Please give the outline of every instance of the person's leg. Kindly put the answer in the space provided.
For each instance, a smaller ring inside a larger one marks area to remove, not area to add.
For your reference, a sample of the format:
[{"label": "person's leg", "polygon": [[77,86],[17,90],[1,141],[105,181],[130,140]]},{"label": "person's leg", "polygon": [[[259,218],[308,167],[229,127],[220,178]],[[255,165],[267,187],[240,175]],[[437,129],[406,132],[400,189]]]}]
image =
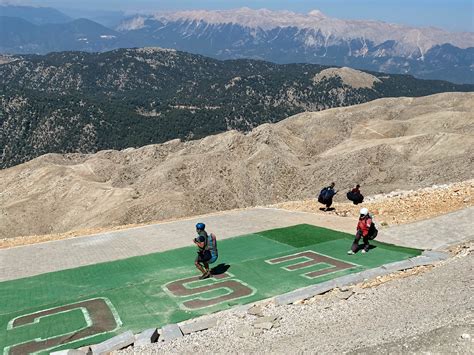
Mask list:
[{"label": "person's leg", "polygon": [[369,241],[369,237],[368,235],[363,237],[363,250],[366,252],[368,252],[370,247]]},{"label": "person's leg", "polygon": [[329,199],[326,203],[326,211],[329,211],[330,207],[332,204],[332,199]]},{"label": "person's leg", "polygon": [[202,265],[201,264],[201,260],[199,252],[195,260],[195,265],[198,270],[203,274],[207,273],[206,272]]},{"label": "person's leg", "polygon": [[210,275],[209,264],[208,262],[203,262],[205,271],[205,275],[206,274]]},{"label": "person's leg", "polygon": [[355,253],[358,251],[359,247],[359,242],[362,236],[360,232],[358,231],[355,236],[355,238],[352,244],[351,249],[352,252]]}]

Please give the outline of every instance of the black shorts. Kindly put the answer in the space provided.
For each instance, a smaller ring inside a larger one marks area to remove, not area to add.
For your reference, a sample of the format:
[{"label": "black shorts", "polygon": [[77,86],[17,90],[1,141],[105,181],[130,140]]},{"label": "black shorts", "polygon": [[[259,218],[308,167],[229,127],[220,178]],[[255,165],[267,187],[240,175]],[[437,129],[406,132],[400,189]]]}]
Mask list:
[{"label": "black shorts", "polygon": [[199,251],[197,254],[196,261],[199,262],[208,262],[212,257],[211,252],[208,250],[204,250],[206,251]]}]

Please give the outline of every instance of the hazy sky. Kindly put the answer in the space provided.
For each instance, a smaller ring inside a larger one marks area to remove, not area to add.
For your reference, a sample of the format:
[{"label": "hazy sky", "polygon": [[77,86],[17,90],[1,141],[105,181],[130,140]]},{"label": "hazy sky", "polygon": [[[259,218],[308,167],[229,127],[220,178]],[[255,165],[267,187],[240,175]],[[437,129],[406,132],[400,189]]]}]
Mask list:
[{"label": "hazy sky", "polygon": [[318,9],[329,16],[350,19],[371,19],[418,26],[434,26],[456,31],[474,31],[473,17],[474,11],[474,0],[312,0],[254,0],[250,1],[240,0],[78,0],[10,0],[9,3],[20,2],[24,4],[42,6],[49,6],[61,9],[71,8],[86,9],[117,10],[131,12],[179,10],[188,9],[231,9],[245,6],[252,8],[265,8],[279,10],[285,9],[297,12],[307,12],[314,9]]}]

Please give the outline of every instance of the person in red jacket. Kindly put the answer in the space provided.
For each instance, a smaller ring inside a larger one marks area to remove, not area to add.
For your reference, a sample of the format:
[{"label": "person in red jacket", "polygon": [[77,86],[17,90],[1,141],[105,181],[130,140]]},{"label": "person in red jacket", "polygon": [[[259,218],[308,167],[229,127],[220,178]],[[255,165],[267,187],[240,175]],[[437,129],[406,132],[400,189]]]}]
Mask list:
[{"label": "person in red jacket", "polygon": [[363,241],[363,246],[362,253],[365,253],[369,251],[369,231],[373,222],[370,216],[367,208],[362,208],[360,211],[360,215],[359,220],[357,226],[357,230],[355,238],[351,248],[348,252],[349,256],[355,254],[359,249],[359,242],[362,237]]}]

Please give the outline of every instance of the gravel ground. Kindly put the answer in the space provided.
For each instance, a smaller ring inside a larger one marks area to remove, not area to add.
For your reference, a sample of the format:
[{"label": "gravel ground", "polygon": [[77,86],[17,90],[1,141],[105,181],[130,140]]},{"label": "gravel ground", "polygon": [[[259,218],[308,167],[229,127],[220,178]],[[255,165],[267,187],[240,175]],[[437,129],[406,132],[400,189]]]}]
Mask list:
[{"label": "gravel ground", "polygon": [[474,242],[458,249],[458,254],[434,267],[420,268],[418,272],[410,271],[393,275],[389,281],[362,284],[342,291],[337,290],[298,304],[278,307],[268,302],[260,303],[265,316],[278,316],[271,330],[256,329],[253,324],[259,317],[248,314],[244,307],[222,312],[211,316],[218,318],[219,326],[209,330],[192,334],[168,343],[158,343],[139,348],[130,348],[117,352],[121,354],[188,353],[258,353],[265,352],[288,353],[306,352],[311,353],[341,353],[345,352],[366,353],[422,353],[427,351],[440,353],[474,353],[474,346],[474,265],[473,260]]}]

